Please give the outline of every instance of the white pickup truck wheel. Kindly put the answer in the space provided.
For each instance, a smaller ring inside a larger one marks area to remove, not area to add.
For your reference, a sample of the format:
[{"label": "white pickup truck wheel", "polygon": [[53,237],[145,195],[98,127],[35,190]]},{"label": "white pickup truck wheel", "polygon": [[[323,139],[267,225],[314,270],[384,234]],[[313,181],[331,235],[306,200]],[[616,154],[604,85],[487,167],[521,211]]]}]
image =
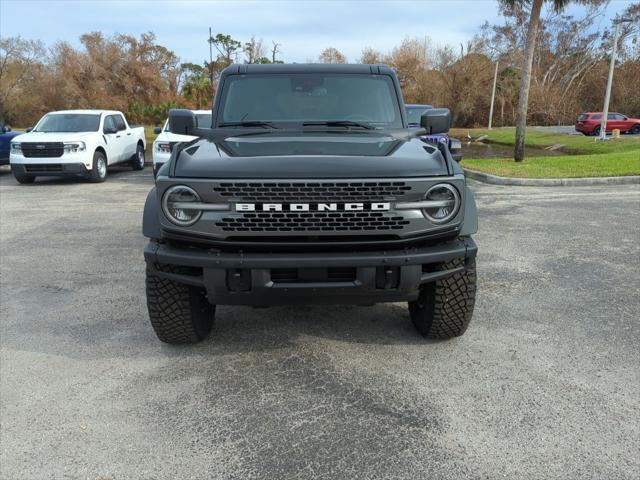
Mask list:
[{"label": "white pickup truck wheel", "polygon": [[145,151],[142,145],[138,144],[136,149],[136,153],[131,162],[132,168],[134,170],[143,170],[145,165]]},{"label": "white pickup truck wheel", "polygon": [[105,181],[107,176],[107,162],[106,158],[102,152],[96,151],[93,158],[93,164],[91,172],[89,177],[92,182],[96,183],[100,183]]},{"label": "white pickup truck wheel", "polygon": [[23,184],[30,184],[34,182],[36,177],[33,175],[25,174],[17,172],[13,172],[13,174],[18,183]]}]

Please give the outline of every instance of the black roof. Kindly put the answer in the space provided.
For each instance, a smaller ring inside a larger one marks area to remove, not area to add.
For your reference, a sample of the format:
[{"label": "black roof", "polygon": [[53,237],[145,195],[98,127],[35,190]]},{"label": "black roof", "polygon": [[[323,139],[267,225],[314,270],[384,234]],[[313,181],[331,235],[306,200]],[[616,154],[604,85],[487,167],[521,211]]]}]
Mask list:
[{"label": "black roof", "polygon": [[389,66],[380,64],[303,64],[293,63],[291,64],[232,64],[222,72],[226,75],[230,74],[273,73],[340,73],[363,74],[393,74],[393,70]]}]

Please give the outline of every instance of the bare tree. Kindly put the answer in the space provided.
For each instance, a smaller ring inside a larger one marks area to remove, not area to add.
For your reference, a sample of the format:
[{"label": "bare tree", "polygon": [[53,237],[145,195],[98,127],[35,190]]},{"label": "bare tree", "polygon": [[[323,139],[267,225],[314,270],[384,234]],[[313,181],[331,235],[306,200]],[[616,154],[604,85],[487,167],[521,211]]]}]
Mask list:
[{"label": "bare tree", "polygon": [[255,36],[252,36],[249,42],[246,42],[243,49],[245,54],[245,63],[251,64],[258,63],[264,63],[263,59],[265,58],[266,52],[266,48],[263,43],[263,39],[256,39]]},{"label": "bare tree", "polygon": [[362,51],[361,57],[359,62],[363,64],[376,64],[383,63],[383,55],[378,51],[370,47],[365,47]]},{"label": "bare tree", "polygon": [[276,55],[281,52],[280,51],[279,47],[282,45],[273,41],[272,41],[271,58],[271,62],[274,63],[282,63],[276,59]]},{"label": "bare tree", "polygon": [[24,92],[25,87],[34,80],[37,67],[42,64],[45,53],[44,45],[39,41],[25,40],[19,37],[8,37],[4,38],[0,38],[0,120],[8,120],[7,116],[10,112],[10,99],[16,95]]},{"label": "bare tree", "polygon": [[347,59],[340,51],[333,47],[328,47],[320,54],[318,59],[320,63],[335,64],[343,64],[347,63]]}]

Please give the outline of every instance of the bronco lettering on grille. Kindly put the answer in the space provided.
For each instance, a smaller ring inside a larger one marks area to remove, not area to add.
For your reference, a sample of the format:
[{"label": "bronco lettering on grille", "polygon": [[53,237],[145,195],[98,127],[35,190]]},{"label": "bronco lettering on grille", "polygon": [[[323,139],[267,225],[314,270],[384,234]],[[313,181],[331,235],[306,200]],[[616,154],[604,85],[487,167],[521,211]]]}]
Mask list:
[{"label": "bronco lettering on grille", "polygon": [[390,203],[386,202],[360,203],[290,203],[286,204],[280,203],[264,203],[260,204],[254,203],[239,203],[235,204],[235,211],[242,212],[265,211],[265,212],[274,211],[278,212],[281,211],[302,212],[309,211],[362,211],[366,210],[377,211],[386,211],[390,210]]}]

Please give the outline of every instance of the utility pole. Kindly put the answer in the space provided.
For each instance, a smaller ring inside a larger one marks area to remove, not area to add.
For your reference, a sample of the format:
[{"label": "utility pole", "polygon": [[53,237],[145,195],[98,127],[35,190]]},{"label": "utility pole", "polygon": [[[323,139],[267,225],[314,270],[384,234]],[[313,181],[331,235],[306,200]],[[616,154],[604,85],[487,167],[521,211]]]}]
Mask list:
[{"label": "utility pole", "polygon": [[631,22],[631,19],[620,18],[614,21],[615,28],[614,29],[614,33],[609,72],[602,116],[600,131],[600,140],[606,140],[606,129],[609,107],[612,84],[617,48],[617,44],[620,32],[620,25],[623,23]]},{"label": "utility pole", "polygon": [[209,45],[210,60],[209,67],[209,75],[211,84],[213,85],[213,68],[212,63],[213,59],[212,46],[212,30],[210,26],[209,29],[209,37],[208,41]]},{"label": "utility pole", "polygon": [[488,129],[491,130],[492,128],[492,120],[494,108],[494,104],[497,81],[498,69],[499,62],[496,62],[494,76],[492,92],[491,100],[489,117],[488,124]]}]

